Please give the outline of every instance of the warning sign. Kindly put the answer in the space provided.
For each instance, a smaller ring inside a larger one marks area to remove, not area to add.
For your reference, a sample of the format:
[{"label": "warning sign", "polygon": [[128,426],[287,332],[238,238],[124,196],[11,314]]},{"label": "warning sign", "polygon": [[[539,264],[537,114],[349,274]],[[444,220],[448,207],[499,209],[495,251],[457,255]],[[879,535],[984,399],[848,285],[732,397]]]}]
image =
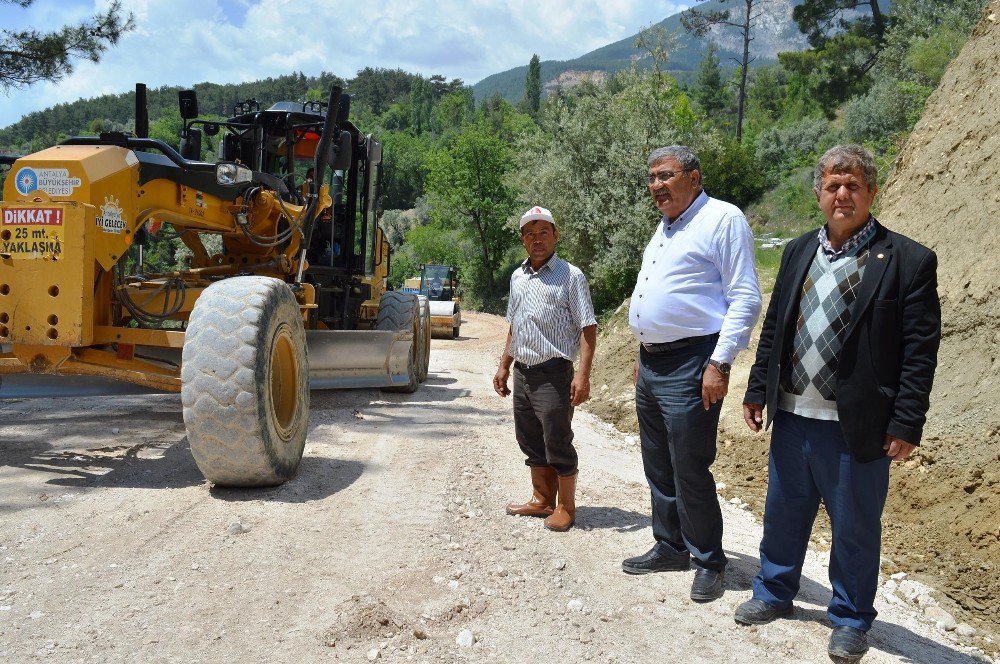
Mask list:
[{"label": "warning sign", "polygon": [[0,223],[0,254],[6,254],[12,258],[33,259],[54,255],[61,255],[64,241],[63,228],[63,209],[55,207],[37,207],[27,208],[3,208]]}]

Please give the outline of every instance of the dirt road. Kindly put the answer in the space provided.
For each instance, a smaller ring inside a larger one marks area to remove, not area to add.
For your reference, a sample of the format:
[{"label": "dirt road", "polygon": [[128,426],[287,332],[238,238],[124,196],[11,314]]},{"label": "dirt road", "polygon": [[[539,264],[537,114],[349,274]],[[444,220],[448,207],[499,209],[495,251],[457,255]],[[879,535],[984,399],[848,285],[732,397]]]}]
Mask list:
[{"label": "dirt road", "polygon": [[[184,438],[179,397],[0,402],[0,657],[6,661],[112,662],[291,661],[647,662],[683,657],[684,662],[826,662],[826,571],[822,554],[811,552],[795,617],[760,628],[737,628],[732,608],[748,597],[761,527],[748,512],[725,502],[726,547],[731,559],[724,598],[703,606],[686,599],[693,572],[630,577],[619,571],[621,558],[645,551],[651,543],[647,494],[636,444],[590,415],[578,412],[576,427],[581,459],[577,527],[564,535],[546,532],[540,520],[505,516],[502,505],[511,497],[526,498],[527,473],[512,437],[511,403],[496,396],[490,387],[504,324],[498,317],[467,313],[460,341],[434,340],[429,381],[415,395],[387,395],[374,391],[313,393],[309,440],[299,476],[280,488],[253,491],[212,489],[201,479]],[[868,662],[969,662],[982,660],[928,622],[910,604],[883,590]]]}]

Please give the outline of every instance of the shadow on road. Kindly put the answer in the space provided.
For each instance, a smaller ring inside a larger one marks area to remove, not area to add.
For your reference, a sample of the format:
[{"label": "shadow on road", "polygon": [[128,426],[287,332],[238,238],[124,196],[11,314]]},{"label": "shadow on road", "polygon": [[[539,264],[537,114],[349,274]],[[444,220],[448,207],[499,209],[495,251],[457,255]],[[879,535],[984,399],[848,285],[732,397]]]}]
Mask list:
[{"label": "shadow on road", "polygon": [[[138,444],[131,447],[122,445],[80,450],[53,451],[49,445],[18,446],[15,450],[4,450],[3,465],[22,468],[50,476],[39,480],[42,486],[81,489],[104,488],[175,489],[202,485],[205,480],[195,463],[186,439],[170,445]],[[304,456],[297,477],[278,487],[246,489],[212,488],[211,495],[224,500],[256,500],[297,503],[323,499],[351,485],[363,472],[364,464],[354,461]],[[143,449],[162,450],[162,455],[151,457],[138,456]]]},{"label": "shadow on road", "polygon": [[[140,443],[133,445],[113,445],[86,449],[54,450],[49,444],[19,445],[15,449],[4,450],[4,465],[22,468],[54,476],[43,481],[45,485],[74,488],[109,487],[152,488],[156,489],[188,487],[202,483],[203,479],[193,460],[187,442],[183,441],[165,446],[152,443]],[[153,457],[139,457],[140,452],[147,449],[161,450],[163,454]]]},{"label": "shadow on road", "polygon": [[[876,619],[871,630],[868,634],[870,647],[901,658],[905,661],[921,664],[931,662],[938,664],[965,664],[982,661],[969,655],[924,637],[901,625]],[[807,608],[797,605],[791,619],[804,622],[815,622],[829,625],[826,609]]]},{"label": "shadow on road", "polygon": [[305,456],[302,461],[299,472],[295,478],[277,487],[253,488],[236,488],[213,486],[209,492],[214,498],[231,502],[260,501],[286,503],[304,503],[327,498],[349,487],[361,476],[365,468],[365,464],[352,460],[343,460]]},{"label": "shadow on road", "polygon": [[576,509],[575,527],[585,530],[600,529],[613,529],[619,532],[633,532],[650,527],[651,521],[648,515],[630,510],[626,510],[616,507],[607,507],[583,505],[578,505]]},{"label": "shadow on road", "polygon": [[[877,619],[868,635],[871,648],[902,658],[905,662],[945,664],[964,664],[979,661],[971,656],[926,638],[901,625]],[[829,626],[826,608],[831,596],[832,591],[823,585],[803,575],[801,579],[800,591],[795,600],[794,611],[789,620],[821,623]],[[746,591],[752,589],[752,581],[760,567],[759,558],[726,551],[730,561],[726,571],[725,590]]]}]

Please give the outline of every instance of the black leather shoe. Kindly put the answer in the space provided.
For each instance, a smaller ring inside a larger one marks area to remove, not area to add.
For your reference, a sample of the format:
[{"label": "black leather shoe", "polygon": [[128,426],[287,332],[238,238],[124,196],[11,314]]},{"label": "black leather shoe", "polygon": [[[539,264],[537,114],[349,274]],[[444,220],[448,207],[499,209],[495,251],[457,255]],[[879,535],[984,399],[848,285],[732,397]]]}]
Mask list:
[{"label": "black leather shoe", "polygon": [[868,650],[867,635],[859,629],[845,626],[838,626],[833,629],[829,640],[828,653],[831,659],[835,662],[846,664],[858,662]]},{"label": "black leather shoe", "polygon": [[688,552],[680,553],[660,553],[655,546],[645,554],[627,559],[622,562],[623,571],[630,574],[642,574],[667,571],[684,571],[689,569],[689,560],[690,556]]},{"label": "black leather shoe", "polygon": [[750,599],[737,607],[734,614],[734,618],[737,623],[745,625],[763,625],[769,623],[778,618],[789,616],[792,612],[792,606],[782,607],[777,607],[762,600],[758,599]]},{"label": "black leather shoe", "polygon": [[698,567],[692,586],[690,596],[693,601],[700,602],[707,602],[720,598],[724,593],[723,584],[724,572]]}]

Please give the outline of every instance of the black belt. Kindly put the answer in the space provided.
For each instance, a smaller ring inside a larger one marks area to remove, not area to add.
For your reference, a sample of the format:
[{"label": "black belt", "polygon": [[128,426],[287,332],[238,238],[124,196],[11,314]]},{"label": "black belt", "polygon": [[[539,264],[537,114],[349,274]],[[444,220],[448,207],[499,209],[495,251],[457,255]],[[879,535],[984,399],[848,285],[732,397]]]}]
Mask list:
[{"label": "black belt", "polygon": [[719,336],[718,332],[713,334],[689,337],[669,342],[659,343],[642,343],[641,345],[647,352],[656,353],[674,350],[701,343],[718,341]]},{"label": "black belt", "polygon": [[571,362],[568,359],[560,357],[556,357],[536,364],[530,365],[518,361],[514,361],[514,365],[518,370],[523,371],[535,369],[539,369],[551,367],[560,363]]}]

